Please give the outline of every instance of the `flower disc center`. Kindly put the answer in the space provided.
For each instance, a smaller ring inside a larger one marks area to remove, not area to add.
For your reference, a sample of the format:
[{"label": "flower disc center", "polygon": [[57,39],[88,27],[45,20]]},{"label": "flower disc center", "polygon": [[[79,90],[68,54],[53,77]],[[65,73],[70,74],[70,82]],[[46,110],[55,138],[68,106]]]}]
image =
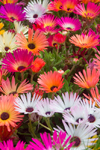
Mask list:
[{"label": "flower disc center", "polygon": [[34,49],[35,47],[36,46],[32,43],[28,44],[28,46],[30,49]]},{"label": "flower disc center", "polygon": [[96,119],[95,118],[91,113],[88,118],[88,120],[90,123],[95,122]]},{"label": "flower disc center", "polygon": [[78,147],[80,145],[81,141],[79,137],[75,136],[74,136],[70,139],[70,144],[72,142],[76,142],[74,143],[74,147]]},{"label": "flower disc center", "polygon": [[10,48],[6,46],[4,49],[6,50],[4,51],[8,51]]},{"label": "flower disc center", "polygon": [[21,71],[27,67],[21,66],[20,66],[16,69],[19,71]]},{"label": "flower disc center", "polygon": [[3,120],[7,120],[9,118],[9,114],[7,112],[3,112],[1,115],[1,119]]},{"label": "flower disc center", "polygon": [[26,112],[32,112],[34,110],[33,107],[28,107],[27,109],[26,107]]},{"label": "flower disc center", "polygon": [[50,88],[52,92],[55,88],[59,88],[57,86],[53,86]]},{"label": "flower disc center", "polygon": [[38,14],[34,14],[33,17],[33,18],[37,18],[38,16]]}]

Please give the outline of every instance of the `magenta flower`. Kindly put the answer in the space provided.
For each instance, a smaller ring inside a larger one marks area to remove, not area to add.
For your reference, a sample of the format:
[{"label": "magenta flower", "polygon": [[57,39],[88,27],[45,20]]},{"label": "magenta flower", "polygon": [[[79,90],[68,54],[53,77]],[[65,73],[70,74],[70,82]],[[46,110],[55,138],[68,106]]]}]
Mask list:
[{"label": "magenta flower", "polygon": [[32,150],[31,148],[29,149],[28,147],[25,149],[24,147],[25,145],[26,144],[20,141],[17,143],[15,147],[14,148],[13,141],[12,140],[8,140],[6,143],[5,140],[2,144],[0,141],[0,150],[28,150]]},{"label": "magenta flower", "polygon": [[12,22],[16,21],[14,20],[21,21],[25,20],[25,11],[24,13],[22,9],[21,11],[21,6],[20,6],[13,4],[7,3],[9,4],[5,4],[5,5],[0,7],[0,15],[1,13],[0,17],[7,20],[11,22]]},{"label": "magenta flower", "polygon": [[33,149],[34,150],[52,150],[50,149],[55,150],[53,149],[60,150],[62,148],[64,148],[64,150],[70,150],[70,149],[73,145],[74,143],[73,142],[68,145],[69,139],[70,141],[71,136],[69,136],[66,140],[67,133],[65,132],[60,131],[59,135],[57,135],[57,131],[54,131],[53,136],[53,140],[50,136],[50,134],[46,135],[48,134],[46,132],[42,134],[40,134],[41,138],[43,142],[43,145],[39,140],[32,138],[33,142],[30,142],[29,146],[28,144],[28,147]]},{"label": "magenta flower", "polygon": [[81,28],[81,24],[79,20],[80,19],[76,19],[69,17],[61,17],[61,18],[57,20],[57,21],[59,25],[60,26],[61,26],[63,30],[68,31],[75,31],[80,29]]},{"label": "magenta flower", "polygon": [[28,52],[28,50],[19,50],[21,49],[14,51],[13,54],[11,53],[10,52],[6,54],[5,58],[3,58],[2,64],[2,68],[4,68],[8,70],[10,72],[22,72],[30,68],[31,66],[32,60],[33,62],[33,57],[32,52]]}]

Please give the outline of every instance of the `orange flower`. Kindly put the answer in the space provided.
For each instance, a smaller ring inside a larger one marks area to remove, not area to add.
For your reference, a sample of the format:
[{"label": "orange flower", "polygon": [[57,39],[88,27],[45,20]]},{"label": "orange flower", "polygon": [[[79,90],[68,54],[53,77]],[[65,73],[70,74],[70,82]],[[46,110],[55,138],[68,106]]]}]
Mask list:
[{"label": "orange flower", "polygon": [[13,75],[12,79],[12,83],[11,84],[9,79],[8,77],[6,81],[2,79],[2,86],[0,88],[0,92],[4,93],[6,95],[13,94],[14,96],[18,96],[18,94],[22,93],[26,93],[31,90],[33,89],[33,85],[25,81],[27,80],[25,80],[20,84],[18,88],[17,89],[17,84],[15,84],[15,79]]},{"label": "orange flower", "polygon": [[79,75],[75,74],[77,76],[75,77],[76,76],[73,77],[75,81],[73,82],[76,84],[80,87],[84,88],[88,88],[86,89],[95,87],[99,80],[99,72],[97,71],[96,70],[94,67],[92,71],[90,68],[87,68],[86,72],[84,69],[83,72],[83,76],[81,72],[79,72]]},{"label": "orange flower", "polygon": [[22,121],[24,116],[23,115],[19,115],[21,114],[15,110],[14,105],[14,99],[13,95],[3,96],[3,94],[0,98],[1,98],[0,103],[0,126],[6,126],[8,131],[10,132],[11,131],[11,127],[15,127],[18,125],[16,123],[21,121],[21,119]]},{"label": "orange flower", "polygon": [[100,55],[99,57],[100,53],[98,50],[99,55],[95,54],[96,58],[94,58],[94,62],[95,68],[99,70],[100,72]]},{"label": "orange flower", "polygon": [[9,73],[8,72],[6,69],[0,68],[0,87],[1,85],[3,76],[5,76]]},{"label": "orange flower", "polygon": [[0,2],[4,4],[11,3],[11,4],[16,3],[19,1],[17,0],[0,0]]},{"label": "orange flower", "polygon": [[39,72],[46,63],[42,60],[44,59],[38,58],[36,58],[34,62],[32,64],[31,70],[36,73]]},{"label": "orange flower", "polygon": [[98,105],[96,101],[97,99],[100,103],[100,96],[97,86],[94,88],[93,88],[90,90],[91,96],[89,95],[87,96],[86,94],[82,94],[89,100],[91,99],[92,103],[95,102],[95,106],[99,107],[98,106]]},{"label": "orange flower", "polygon": [[39,55],[40,50],[41,51],[44,51],[44,48],[45,50],[48,45],[48,42],[45,35],[44,36],[43,32],[41,32],[38,30],[36,30],[36,31],[33,36],[33,29],[29,28],[28,35],[28,41],[25,36],[21,31],[21,34],[17,33],[16,38],[17,42],[16,43],[19,47],[17,48],[22,49],[28,49],[26,50],[30,51],[35,55]]},{"label": "orange flower", "polygon": [[39,76],[38,82],[40,85],[40,90],[44,90],[46,93],[55,92],[59,91],[63,86],[64,83],[63,82],[64,79],[63,79],[61,74],[55,71],[54,72],[50,71],[51,72],[45,73]]},{"label": "orange flower", "polygon": [[86,35],[82,33],[83,34],[79,35],[77,34],[72,36],[72,37],[68,40],[76,46],[83,48],[91,48],[97,46],[99,44],[99,40],[98,35],[94,34],[93,32],[89,31],[90,32]]}]

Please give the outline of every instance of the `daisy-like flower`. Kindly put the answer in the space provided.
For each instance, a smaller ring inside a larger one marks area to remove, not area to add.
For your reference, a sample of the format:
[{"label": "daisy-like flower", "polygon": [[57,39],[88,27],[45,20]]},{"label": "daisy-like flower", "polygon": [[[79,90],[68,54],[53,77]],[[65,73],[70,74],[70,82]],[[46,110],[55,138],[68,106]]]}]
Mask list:
[{"label": "daisy-like flower", "polygon": [[17,33],[21,33],[22,32],[25,36],[25,37],[29,36],[25,33],[28,33],[28,29],[30,29],[28,27],[21,24],[21,22],[14,21],[15,31],[16,35]]},{"label": "daisy-like flower", "polygon": [[55,71],[54,72],[50,71],[51,72],[45,73],[39,76],[38,81],[38,82],[40,85],[40,90],[44,90],[46,93],[55,92],[59,91],[63,86],[64,83],[63,82],[64,78],[63,80],[62,75]]},{"label": "daisy-like flower", "polygon": [[79,72],[79,75],[75,73],[75,76],[73,77],[75,81],[73,82],[76,84],[80,87],[89,89],[90,88],[91,88],[95,87],[99,80],[99,73],[94,67],[92,71],[90,68],[87,68],[85,72],[85,70],[83,70],[83,76],[81,72]]},{"label": "daisy-like flower", "polygon": [[32,52],[34,56],[35,55],[39,55],[40,50],[41,51],[44,51],[44,48],[45,50],[48,45],[48,42],[45,35],[44,36],[43,32],[38,31],[40,30],[36,30],[36,31],[33,35],[33,29],[29,28],[28,33],[28,41],[22,32],[20,33],[22,34],[17,33],[16,38],[17,42],[15,42],[18,46],[19,49],[27,49],[27,50]]},{"label": "daisy-like flower", "polygon": [[98,53],[99,55],[95,54],[96,58],[92,59],[94,60],[95,68],[99,70],[100,71],[100,52],[98,50]]},{"label": "daisy-like flower", "polygon": [[10,72],[22,72],[30,68],[31,66],[32,60],[33,62],[33,57],[32,52],[28,52],[28,50],[22,50],[18,49],[20,50],[15,50],[12,55],[12,53],[7,53],[5,57],[3,58],[2,65],[3,68],[8,70]]},{"label": "daisy-like flower", "polygon": [[31,1],[26,7],[25,9],[24,7],[24,11],[26,14],[26,19],[31,23],[33,23],[43,16],[46,12],[47,11],[46,8],[41,5],[42,4],[35,3]]},{"label": "daisy-like flower", "polygon": [[35,108],[39,100],[40,101],[41,100],[41,96],[36,95],[36,94],[35,92],[32,98],[31,97],[31,93],[27,93],[27,96],[24,95],[26,94],[21,95],[21,98],[19,98],[19,97],[15,99],[15,108],[18,112],[22,113],[27,114],[35,113],[35,111],[36,113]]},{"label": "daisy-like flower", "polygon": [[31,70],[36,73],[40,71],[46,63],[45,63],[43,59],[37,57],[35,60],[35,61],[32,62]]},{"label": "daisy-like flower", "polygon": [[87,9],[86,9],[84,4],[78,4],[75,8],[75,13],[76,13],[87,19],[91,19],[90,20],[95,18],[96,17],[100,14],[100,6],[97,5],[97,4],[90,2],[88,2],[87,7]]},{"label": "daisy-like flower", "polygon": [[59,150],[63,148],[65,150],[71,150],[69,149],[73,146],[73,142],[71,142],[68,146],[68,143],[71,138],[71,136],[69,136],[66,140],[66,134],[67,136],[66,132],[59,131],[61,132],[58,134],[57,135],[57,131],[54,131],[53,136],[53,141],[52,138],[51,139],[49,132],[48,135],[45,131],[42,135],[40,132],[40,136],[43,142],[43,145],[39,140],[32,138],[33,142],[30,142],[29,146],[28,144],[28,147],[33,149],[36,150],[46,150],[44,149],[48,150],[52,150],[50,149],[54,150],[57,149],[55,150]]},{"label": "daisy-like flower", "polygon": [[85,122],[88,118],[88,113],[86,108],[78,105],[79,106],[75,105],[77,106],[73,106],[70,110],[70,112],[66,111],[64,112],[63,116],[65,121],[69,123],[76,124],[76,125],[80,123],[83,123],[85,119]]},{"label": "daisy-like flower", "polygon": [[41,116],[47,117],[51,117],[54,113],[53,109],[50,107],[51,101],[51,99],[50,101],[47,97],[46,99],[43,99],[37,103],[36,110],[37,113]]},{"label": "daisy-like flower", "polygon": [[2,68],[0,68],[0,87],[2,82],[3,77],[7,75],[8,73],[8,71]]},{"label": "daisy-like flower", "polygon": [[16,40],[15,37],[14,33],[12,33],[7,31],[2,34],[4,35],[0,35],[0,51],[3,55],[8,52],[13,52],[17,47],[15,43]]},{"label": "daisy-like flower", "polygon": [[21,114],[15,110],[14,105],[14,97],[12,95],[8,96],[3,96],[3,94],[0,98],[0,126],[7,126],[8,131],[10,131],[10,126],[15,127],[18,125],[16,123],[21,121],[23,119],[23,115],[19,115]]},{"label": "daisy-like flower", "polygon": [[89,95],[84,94],[86,93],[82,94],[89,100],[91,99],[92,103],[95,102],[95,105],[98,106],[96,99],[97,100],[100,102],[100,96],[99,91],[97,87],[97,85],[95,88],[91,88],[90,92],[91,96]]},{"label": "daisy-like flower", "polygon": [[63,5],[62,7],[64,11],[66,11],[68,13],[74,12],[73,11],[75,7],[78,3],[78,1],[76,0],[61,0]]},{"label": "daisy-like flower", "polygon": [[57,34],[53,35],[53,39],[56,43],[61,44],[65,42],[66,38],[66,36],[61,34],[62,33],[55,33]]},{"label": "daisy-like flower", "polygon": [[4,26],[4,24],[3,23],[0,23],[0,34],[2,34],[6,31],[2,29]]},{"label": "daisy-like flower", "polygon": [[92,126],[100,128],[100,112],[99,114],[100,110],[96,107],[95,108],[95,103],[96,102],[92,103],[91,98],[89,102],[86,98],[85,100],[80,102],[82,107],[85,107],[87,112],[88,116],[86,115],[87,118],[86,123],[88,125],[92,125]]},{"label": "daisy-like flower", "polygon": [[[74,142],[74,144],[71,148],[71,150],[83,150],[90,146],[96,144],[92,142],[96,140],[99,138],[92,138],[93,136],[97,134],[96,129],[92,125],[88,126],[85,124],[85,122],[81,124],[77,124],[79,125],[77,126],[67,123],[67,125],[63,119],[63,124],[68,137],[71,136],[71,138],[69,142],[69,143]],[[63,131],[58,125],[58,129],[55,129],[59,132],[62,130],[64,133],[64,129]]]},{"label": "daisy-like flower", "polygon": [[17,95],[21,93],[26,93],[31,90],[33,89],[33,85],[27,82],[26,79],[17,87],[17,84],[15,84],[15,79],[13,75],[12,79],[11,84],[9,78],[7,78],[6,82],[3,78],[2,80],[2,84],[0,88],[0,92],[1,92],[6,95],[13,94],[13,95]]},{"label": "daisy-like flower", "polygon": [[0,0],[1,3],[5,4],[10,3],[10,4],[17,3],[19,1],[17,0]]},{"label": "daisy-like flower", "polygon": [[69,41],[75,45],[76,46],[83,48],[95,48],[96,50],[96,46],[99,45],[99,36],[95,34],[92,30],[89,30],[88,34],[85,34],[83,33],[80,35],[77,34],[72,36],[73,37],[70,37]]},{"label": "daisy-like flower", "polygon": [[61,18],[57,20],[57,21],[59,25],[60,26],[61,26],[63,30],[68,31],[76,31],[80,29],[81,28],[81,24],[79,20],[80,19],[76,19],[68,17],[61,17]]},{"label": "daisy-like flower", "polygon": [[24,149],[25,143],[22,142],[24,141],[20,142],[22,141],[18,141],[18,142],[15,147],[12,140],[8,140],[7,142],[3,141],[3,142],[4,143],[0,142],[0,149],[3,150],[33,150],[30,148],[31,149],[27,148],[29,147],[25,148]]},{"label": "daisy-like flower", "polygon": [[48,10],[51,11],[57,11],[55,12],[59,11],[63,9],[63,4],[61,0],[53,0],[55,1],[51,1],[48,5]]},{"label": "daisy-like flower", "polygon": [[21,7],[17,5],[13,4],[8,4],[10,3],[6,4],[5,5],[0,7],[0,15],[1,13],[0,17],[11,22],[14,22],[16,20],[17,21],[21,21],[25,20],[25,13],[24,13],[22,9],[21,11]]},{"label": "daisy-like flower", "polygon": [[45,15],[36,22],[37,23],[41,26],[41,28],[51,27],[52,28],[56,27],[57,23],[57,18],[55,18],[55,16],[51,14],[46,14],[48,15]]},{"label": "daisy-like flower", "polygon": [[67,110],[70,111],[71,107],[78,105],[79,105],[80,100],[81,102],[81,98],[79,98],[76,94],[75,92],[75,94],[71,93],[70,94],[67,92],[63,94],[62,93],[62,98],[58,95],[59,96],[55,97],[53,101],[51,101],[51,108],[56,112],[63,113]]}]

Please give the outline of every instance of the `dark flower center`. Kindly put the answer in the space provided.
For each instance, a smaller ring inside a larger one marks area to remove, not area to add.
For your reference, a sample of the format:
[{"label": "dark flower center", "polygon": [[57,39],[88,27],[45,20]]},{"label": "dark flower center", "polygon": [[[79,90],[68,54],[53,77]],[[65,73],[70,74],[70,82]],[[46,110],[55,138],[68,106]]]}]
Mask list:
[{"label": "dark flower center", "polygon": [[38,16],[38,14],[34,14],[33,17],[33,18],[37,18]]},{"label": "dark flower center", "polygon": [[70,107],[68,107],[63,110],[70,110]]},{"label": "dark flower center", "polygon": [[70,143],[73,142],[75,142],[73,146],[76,147],[78,147],[80,145],[81,141],[79,137],[75,136],[74,136],[70,139]]},{"label": "dark flower center", "polygon": [[10,17],[10,18],[13,22],[15,19],[14,17]]},{"label": "dark flower center", "polygon": [[19,71],[21,71],[27,67],[21,66],[20,66],[16,69]]},{"label": "dark flower center", "polygon": [[32,112],[34,110],[33,107],[28,107],[27,109],[26,107],[26,112]]},{"label": "dark flower center", "polygon": [[72,28],[71,27],[67,27],[68,30],[72,30]]},{"label": "dark flower center", "polygon": [[57,47],[57,43],[53,43],[53,46],[56,47]]},{"label": "dark flower center", "polygon": [[5,49],[5,51],[8,51],[10,48],[6,46]]},{"label": "dark flower center", "polygon": [[53,86],[50,88],[52,92],[55,88],[59,88],[57,86]]},{"label": "dark flower center", "polygon": [[63,6],[62,5],[58,8],[61,9],[62,9]]},{"label": "dark flower center", "polygon": [[83,120],[83,118],[79,118],[75,121],[78,123],[80,123],[78,122]]},{"label": "dark flower center", "polygon": [[67,7],[67,11],[70,11],[72,9],[68,8]]},{"label": "dark flower center", "polygon": [[44,114],[49,115],[52,113],[49,111]]},{"label": "dark flower center", "polygon": [[32,43],[28,44],[28,46],[30,49],[34,49],[35,47],[36,46]]},{"label": "dark flower center", "polygon": [[9,114],[7,112],[3,112],[1,115],[1,119],[3,120],[7,120],[9,118]]},{"label": "dark flower center", "polygon": [[14,92],[9,93],[9,95],[12,94],[14,95],[18,93],[16,91],[12,91]]},{"label": "dark flower center", "polygon": [[96,119],[95,118],[91,113],[88,118],[88,120],[90,123],[95,122]]}]

